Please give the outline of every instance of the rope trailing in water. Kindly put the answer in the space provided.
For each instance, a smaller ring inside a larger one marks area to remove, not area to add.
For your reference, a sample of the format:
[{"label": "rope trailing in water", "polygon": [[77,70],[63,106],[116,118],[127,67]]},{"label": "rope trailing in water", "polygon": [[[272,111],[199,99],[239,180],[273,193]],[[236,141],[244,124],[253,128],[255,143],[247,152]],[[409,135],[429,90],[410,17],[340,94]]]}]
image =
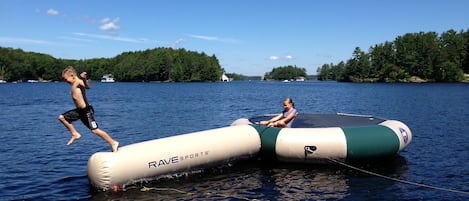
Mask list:
[{"label": "rope trailing in water", "polygon": [[464,194],[469,195],[469,192],[456,190],[445,188],[433,186],[428,185],[414,182],[409,181],[390,177],[373,172],[356,167],[337,160],[330,158],[328,159],[333,162],[352,169],[368,174],[372,175],[386,179],[407,184],[423,187],[433,189],[450,192]]},{"label": "rope trailing in water", "polygon": [[[194,195],[194,193],[191,193],[183,191],[178,189],[172,188],[165,188],[147,187],[144,186],[139,190],[143,192],[148,191],[154,190],[159,191],[174,191],[178,193],[190,195]],[[234,198],[242,200],[252,200],[247,198],[241,197],[240,197],[232,195],[227,195],[215,193],[212,194],[214,195],[220,196],[226,198]],[[209,195],[213,193],[205,193],[208,195]]]},{"label": "rope trailing in water", "polygon": [[184,191],[173,188],[162,188],[146,187],[144,186],[139,190],[143,192],[152,190],[163,191],[174,191],[179,193],[191,195],[193,193],[188,193]]}]

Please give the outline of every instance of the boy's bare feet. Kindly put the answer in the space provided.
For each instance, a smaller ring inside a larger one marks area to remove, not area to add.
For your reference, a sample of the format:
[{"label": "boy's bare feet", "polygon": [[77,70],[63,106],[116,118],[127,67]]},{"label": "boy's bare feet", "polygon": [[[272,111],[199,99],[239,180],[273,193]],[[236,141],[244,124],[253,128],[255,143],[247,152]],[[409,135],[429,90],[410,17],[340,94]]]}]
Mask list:
[{"label": "boy's bare feet", "polygon": [[119,144],[119,142],[118,141],[114,141],[114,143],[112,145],[112,150],[113,152],[117,152]]},{"label": "boy's bare feet", "polygon": [[72,136],[67,144],[68,145],[72,144],[75,140],[77,140],[81,138],[81,135],[79,133],[75,133],[73,134],[72,135]]}]

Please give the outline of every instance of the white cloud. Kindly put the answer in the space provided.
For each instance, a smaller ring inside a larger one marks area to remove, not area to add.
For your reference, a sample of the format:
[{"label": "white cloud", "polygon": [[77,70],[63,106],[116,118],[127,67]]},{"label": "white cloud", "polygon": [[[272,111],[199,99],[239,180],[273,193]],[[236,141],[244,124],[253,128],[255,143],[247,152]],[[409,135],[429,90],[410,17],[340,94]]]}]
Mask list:
[{"label": "white cloud", "polygon": [[0,37],[0,43],[11,43],[28,44],[50,44],[50,42],[42,40],[29,39],[25,38],[18,38],[4,37]]},{"label": "white cloud", "polygon": [[196,35],[189,35],[190,37],[198,39],[213,41],[217,41],[220,39],[217,37],[212,36]]},{"label": "white cloud", "polygon": [[293,56],[289,55],[287,55],[283,57],[277,56],[271,56],[267,59],[274,61],[279,60],[292,60],[293,58]]},{"label": "white cloud", "polygon": [[101,22],[101,26],[98,28],[101,30],[107,31],[110,30],[116,30],[120,29],[120,25],[119,27],[118,23],[120,19],[118,16],[117,18],[116,18],[112,20],[109,18],[104,18],[99,22]]},{"label": "white cloud", "polygon": [[107,17],[107,18],[100,19],[102,20],[100,22],[103,24],[110,22],[110,18]]},{"label": "white cloud", "polygon": [[92,38],[102,39],[118,41],[127,42],[138,43],[142,43],[149,42],[149,40],[144,38],[132,38],[115,36],[98,34],[94,34],[82,33],[76,32],[78,33],[73,33],[74,35],[79,36],[87,37]]},{"label": "white cloud", "polygon": [[270,55],[269,60],[275,60],[273,61],[278,60],[281,59],[277,56],[271,56]]},{"label": "white cloud", "polygon": [[220,38],[215,36],[211,36],[201,35],[188,34],[188,36],[192,38],[204,40],[211,41],[226,42],[230,43],[234,43],[238,42],[238,40],[229,38]]},{"label": "white cloud", "polygon": [[81,38],[69,37],[65,36],[61,36],[57,38],[68,40],[70,40],[82,42],[93,42],[93,40]]},{"label": "white cloud", "polygon": [[118,30],[120,27],[114,23],[112,22],[104,24],[99,27],[100,30]]},{"label": "white cloud", "polygon": [[51,8],[52,9],[47,10],[46,14],[47,12],[47,15],[54,15],[54,16],[59,14],[59,11],[55,10]]},{"label": "white cloud", "polygon": [[185,42],[186,40],[182,38],[181,38],[177,40],[176,40],[172,47],[174,49],[175,49],[181,44]]}]

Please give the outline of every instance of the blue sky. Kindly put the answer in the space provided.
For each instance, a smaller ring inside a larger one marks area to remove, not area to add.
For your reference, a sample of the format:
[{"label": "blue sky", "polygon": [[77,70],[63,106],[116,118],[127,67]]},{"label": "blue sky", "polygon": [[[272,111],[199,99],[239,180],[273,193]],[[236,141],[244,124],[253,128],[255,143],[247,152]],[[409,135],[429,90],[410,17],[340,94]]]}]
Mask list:
[{"label": "blue sky", "polygon": [[326,63],[337,63],[351,58],[354,48],[358,47],[367,52],[369,47],[387,41],[393,41],[397,36],[409,33],[434,31],[439,34],[450,29],[465,31],[469,29],[469,1],[463,0],[436,1],[432,0],[357,0],[353,1],[341,0],[294,0],[288,1],[224,0],[136,0],[132,1],[106,0],[0,0],[0,46],[9,47],[48,54],[58,58],[72,59],[111,58],[123,52],[151,49],[161,47],[184,48],[191,51],[204,52],[209,55],[215,54],[226,71],[247,75],[262,75],[276,67],[290,65],[306,68],[308,74],[316,74],[316,69]]}]

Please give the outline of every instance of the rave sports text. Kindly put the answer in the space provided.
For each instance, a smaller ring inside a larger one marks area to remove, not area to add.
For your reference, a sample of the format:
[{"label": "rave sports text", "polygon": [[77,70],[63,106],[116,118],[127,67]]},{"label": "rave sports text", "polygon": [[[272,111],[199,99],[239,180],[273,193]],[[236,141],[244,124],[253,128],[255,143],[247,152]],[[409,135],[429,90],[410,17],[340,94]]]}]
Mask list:
[{"label": "rave sports text", "polygon": [[209,151],[207,149],[206,151],[202,151],[200,152],[194,153],[178,156],[172,156],[167,158],[163,158],[158,160],[148,162],[148,168],[157,168],[169,165],[176,164],[183,161],[188,160],[194,159],[207,156],[209,153]]}]

